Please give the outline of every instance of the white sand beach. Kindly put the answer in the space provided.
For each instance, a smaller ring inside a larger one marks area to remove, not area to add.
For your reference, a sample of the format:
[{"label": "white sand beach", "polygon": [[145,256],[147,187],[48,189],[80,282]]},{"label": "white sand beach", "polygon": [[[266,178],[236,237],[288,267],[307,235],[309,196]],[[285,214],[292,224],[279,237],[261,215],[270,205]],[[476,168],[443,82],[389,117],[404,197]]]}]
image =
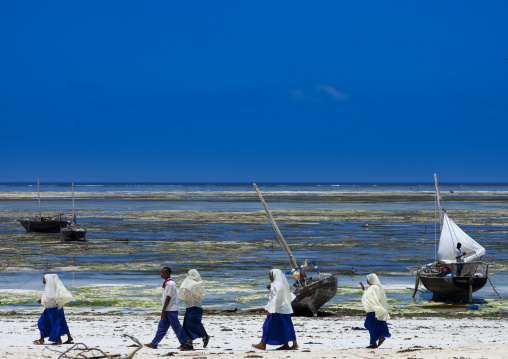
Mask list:
[{"label": "white sand beach", "polygon": [[[388,322],[392,336],[379,349],[364,349],[369,343],[369,332],[363,329],[363,317],[343,317],[335,316],[315,318],[294,317],[295,328],[300,349],[296,351],[276,351],[274,346],[265,351],[252,349],[250,344],[259,342],[264,316],[247,314],[227,315],[205,315],[203,322],[211,338],[208,348],[204,349],[201,340],[195,340],[195,351],[185,352],[177,350],[178,343],[171,329],[157,349],[143,348],[136,353],[135,358],[159,358],[169,356],[204,359],[223,358],[331,358],[508,358],[508,321],[504,318],[463,318],[456,316],[449,318],[438,317],[416,318],[392,318]],[[155,334],[158,321],[157,313],[137,313],[114,314],[74,313],[69,310],[66,316],[75,343],[83,343],[89,347],[97,347],[109,354],[120,354],[124,356],[132,352],[134,343],[121,335],[128,334],[133,336],[143,343],[149,343]],[[31,344],[39,335],[37,327],[38,314],[25,315],[15,314],[0,316],[0,358],[57,358],[61,354],[50,350],[63,352],[73,345],[52,346]]]}]

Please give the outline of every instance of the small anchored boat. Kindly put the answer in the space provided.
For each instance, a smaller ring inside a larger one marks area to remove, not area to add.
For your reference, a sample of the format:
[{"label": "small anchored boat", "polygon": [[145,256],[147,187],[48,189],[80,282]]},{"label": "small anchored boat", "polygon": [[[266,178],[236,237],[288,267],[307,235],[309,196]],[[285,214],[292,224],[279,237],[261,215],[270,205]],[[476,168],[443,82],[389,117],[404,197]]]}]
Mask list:
[{"label": "small anchored boat", "polygon": [[60,231],[61,236],[66,240],[81,240],[85,241],[86,229],[78,228],[76,222],[76,218],[74,204],[74,183],[72,183],[72,222],[68,224],[65,228],[61,228]]},{"label": "small anchored boat", "polygon": [[[286,275],[292,274],[295,280],[291,290],[296,297],[292,303],[293,310],[295,315],[310,315],[317,316],[319,309],[336,295],[337,289],[337,274],[326,275],[321,273],[315,261],[310,261],[306,260],[302,265],[298,265],[296,260],[293,256],[291,251],[279,229],[258,188],[255,183],[253,185],[264,207],[270,223],[291,267],[290,271],[286,272]],[[317,278],[309,277],[307,270],[310,264],[313,266],[316,272]]]},{"label": "small anchored boat", "polygon": [[40,188],[39,179],[37,179],[38,191],[38,200],[39,210],[38,215],[32,218],[28,218],[18,219],[18,222],[24,227],[27,232],[56,233],[59,233],[61,228],[66,227],[71,223],[64,218],[61,217],[64,215],[60,214],[52,217],[43,217],[41,213],[40,192]]},{"label": "small anchored boat", "polygon": [[[416,278],[414,297],[418,288],[420,279],[424,287],[433,293],[435,298],[442,297],[448,299],[472,302],[472,293],[477,291],[484,287],[488,279],[488,263],[480,261],[485,252],[485,248],[475,241],[450,219],[442,205],[442,198],[439,191],[437,178],[435,174],[435,200],[439,215],[440,235],[436,261],[417,268],[415,272]],[[463,255],[459,256],[456,249],[459,242]]]}]

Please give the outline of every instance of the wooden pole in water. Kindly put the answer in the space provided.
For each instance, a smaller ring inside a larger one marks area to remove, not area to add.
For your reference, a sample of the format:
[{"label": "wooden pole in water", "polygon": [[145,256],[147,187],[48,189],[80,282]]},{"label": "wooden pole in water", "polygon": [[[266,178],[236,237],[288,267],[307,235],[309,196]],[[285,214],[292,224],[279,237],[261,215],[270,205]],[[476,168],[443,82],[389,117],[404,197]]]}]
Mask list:
[{"label": "wooden pole in water", "polygon": [[488,263],[486,269],[482,264],[482,268],[484,268],[486,275],[487,278],[493,289],[499,298],[499,299],[503,299],[501,297],[495,288],[488,275]]},{"label": "wooden pole in water", "polygon": [[418,290],[419,283],[420,279],[420,276],[419,271],[417,271],[416,276],[415,287],[414,292],[412,296],[414,298]]},{"label": "wooden pole in water", "polygon": [[420,278],[419,272],[420,268],[421,259],[423,248],[425,241],[426,229],[426,225],[425,228],[424,237],[421,249],[420,254],[416,276],[415,287],[414,292],[412,296],[414,298],[418,289]]},{"label": "wooden pole in water", "polygon": [[503,299],[501,297],[495,288],[489,277],[487,275],[487,278],[493,289],[499,298],[499,299]]},{"label": "wooden pole in water", "polygon": [[253,182],[253,187],[254,187],[264,207],[270,222],[271,223],[276,235],[281,243],[281,244],[286,251],[289,257],[291,264],[294,268],[298,267],[298,265],[289,248],[273,217],[265,202],[263,197],[256,184],[254,183]]}]

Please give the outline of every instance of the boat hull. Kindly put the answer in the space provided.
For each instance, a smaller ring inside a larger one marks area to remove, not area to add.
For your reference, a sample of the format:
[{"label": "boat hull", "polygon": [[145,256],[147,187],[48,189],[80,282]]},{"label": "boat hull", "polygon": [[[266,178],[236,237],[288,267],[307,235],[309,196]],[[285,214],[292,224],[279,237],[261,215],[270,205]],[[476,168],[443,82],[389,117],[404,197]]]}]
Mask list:
[{"label": "boat hull", "polygon": [[62,228],[60,231],[61,235],[66,239],[71,240],[79,240],[83,239],[84,240],[86,234],[86,230],[85,229],[67,228]]},{"label": "boat hull", "polygon": [[67,227],[70,223],[69,221],[58,219],[45,218],[41,219],[35,218],[37,219],[19,219],[20,224],[24,227],[27,232],[55,233],[59,233],[61,228]]},{"label": "boat hull", "polygon": [[[470,277],[426,277],[422,276],[420,279],[424,287],[435,295],[452,299],[467,299],[469,294]],[[483,288],[487,281],[487,277],[481,276],[481,277],[472,277],[472,292],[475,292]]]},{"label": "boat hull", "polygon": [[337,275],[331,275],[314,281],[303,287],[293,290],[293,294],[297,297],[293,300],[292,304],[294,315],[311,316],[317,316],[319,308],[320,308],[335,296],[337,291]]}]

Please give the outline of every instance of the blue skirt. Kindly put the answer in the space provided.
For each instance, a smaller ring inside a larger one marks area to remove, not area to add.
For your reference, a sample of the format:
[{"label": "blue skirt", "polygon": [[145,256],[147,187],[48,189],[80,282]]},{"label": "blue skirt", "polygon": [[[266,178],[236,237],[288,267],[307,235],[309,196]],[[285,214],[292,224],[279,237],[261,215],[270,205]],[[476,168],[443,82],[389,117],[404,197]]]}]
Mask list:
[{"label": "blue skirt", "polygon": [[202,321],[203,309],[199,307],[190,307],[186,309],[183,325],[183,329],[185,333],[189,340],[193,340],[198,338],[202,338],[208,336],[206,331],[201,321]]},{"label": "blue skirt", "polygon": [[392,337],[388,330],[387,321],[379,321],[375,316],[375,312],[368,312],[366,318],[365,322],[364,324],[365,328],[369,330],[370,336],[370,344],[374,344],[378,339],[382,337],[387,338]]},{"label": "blue skirt", "polygon": [[291,317],[291,314],[272,313],[271,315],[266,318],[263,327],[263,335],[262,339],[266,344],[273,345],[281,345],[286,344],[292,341],[296,340],[296,337]]},{"label": "blue skirt", "polygon": [[54,342],[58,342],[61,335],[69,334],[70,333],[65,317],[63,307],[59,311],[56,306],[53,308],[46,308],[39,319],[38,323],[38,327],[40,331],[41,338],[49,337],[48,340]]}]

